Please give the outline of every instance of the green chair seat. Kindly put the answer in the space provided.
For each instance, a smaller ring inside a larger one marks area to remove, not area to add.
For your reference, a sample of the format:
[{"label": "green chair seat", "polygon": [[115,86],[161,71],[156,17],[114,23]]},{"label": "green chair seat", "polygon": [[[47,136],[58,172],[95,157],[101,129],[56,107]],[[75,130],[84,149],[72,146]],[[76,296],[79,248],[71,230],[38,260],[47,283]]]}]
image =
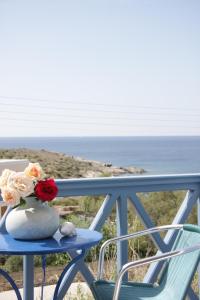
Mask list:
[{"label": "green chair seat", "polygon": [[[132,300],[130,299],[139,300],[143,299],[141,300],[159,299],[160,298],[155,298],[159,293],[158,288],[153,286],[153,285],[148,284],[144,284],[132,283],[128,282],[130,283],[123,283],[121,286],[120,296],[120,300]],[[93,283],[91,288],[93,291],[96,300],[112,300],[113,295],[114,291],[115,284],[116,283],[107,281],[100,280]]]}]

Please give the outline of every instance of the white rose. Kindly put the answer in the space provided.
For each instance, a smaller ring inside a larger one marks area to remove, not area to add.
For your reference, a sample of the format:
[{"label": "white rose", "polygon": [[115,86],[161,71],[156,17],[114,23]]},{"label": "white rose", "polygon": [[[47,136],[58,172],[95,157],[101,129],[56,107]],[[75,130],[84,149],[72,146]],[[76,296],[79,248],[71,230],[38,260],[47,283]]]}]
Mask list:
[{"label": "white rose", "polygon": [[42,179],[45,175],[39,163],[29,163],[28,167],[24,170],[25,175],[32,178],[33,179]]},{"label": "white rose", "polygon": [[33,193],[34,191],[34,186],[33,182],[31,178],[26,176],[23,172],[20,172],[13,174],[9,176],[8,181],[8,186],[9,188],[17,190],[21,197],[26,197]]},{"label": "white rose", "polygon": [[7,187],[7,185],[8,179],[11,174],[15,174],[16,172],[13,171],[8,169],[5,169],[2,173],[2,174],[0,178],[0,188],[2,189],[6,187]]},{"label": "white rose", "polygon": [[15,190],[11,188],[7,188],[7,187],[3,189],[2,188],[2,192],[1,194],[4,202],[9,205],[12,206],[18,205],[20,202],[20,194]]}]

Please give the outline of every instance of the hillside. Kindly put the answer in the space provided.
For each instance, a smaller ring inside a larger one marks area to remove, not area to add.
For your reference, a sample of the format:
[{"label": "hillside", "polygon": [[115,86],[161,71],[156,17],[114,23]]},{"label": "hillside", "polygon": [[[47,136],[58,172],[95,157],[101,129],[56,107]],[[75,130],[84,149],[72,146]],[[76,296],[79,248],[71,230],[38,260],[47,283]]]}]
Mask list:
[{"label": "hillside", "polygon": [[94,161],[87,160],[80,158],[66,155],[62,153],[51,152],[46,150],[34,150],[23,148],[17,149],[0,149],[0,159],[23,159],[25,158],[32,162],[39,162],[42,166],[46,174],[55,178],[71,178],[88,177],[111,176],[116,176],[126,174],[141,174],[145,172],[143,168],[129,167],[126,168],[122,167],[115,167],[108,163],[102,163]]}]

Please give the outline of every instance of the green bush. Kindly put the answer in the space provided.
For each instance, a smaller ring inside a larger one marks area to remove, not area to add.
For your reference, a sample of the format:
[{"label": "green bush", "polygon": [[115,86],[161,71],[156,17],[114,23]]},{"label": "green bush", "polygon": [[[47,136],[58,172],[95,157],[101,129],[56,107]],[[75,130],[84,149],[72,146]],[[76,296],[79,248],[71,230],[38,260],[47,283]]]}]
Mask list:
[{"label": "green bush", "polygon": [[23,263],[23,259],[22,256],[10,256],[6,261],[4,267],[6,271],[11,272],[16,272],[22,270]]}]

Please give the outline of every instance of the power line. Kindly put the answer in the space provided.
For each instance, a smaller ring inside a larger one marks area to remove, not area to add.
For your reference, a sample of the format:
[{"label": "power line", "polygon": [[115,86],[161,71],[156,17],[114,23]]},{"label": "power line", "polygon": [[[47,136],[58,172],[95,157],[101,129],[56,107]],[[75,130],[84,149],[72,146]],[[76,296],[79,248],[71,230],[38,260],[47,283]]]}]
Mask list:
[{"label": "power line", "polygon": [[[38,122],[43,123],[49,123],[53,125],[57,125],[57,123],[61,124],[72,125],[70,124],[77,125],[90,125],[107,126],[116,127],[126,126],[129,124],[120,124],[102,123],[102,122],[98,124],[99,123],[93,122],[67,121],[58,121],[52,122],[52,120],[47,121],[45,120],[38,120],[27,118],[29,119],[15,118],[1,117],[0,120],[14,121],[27,122],[33,122],[35,127],[38,123]],[[148,129],[151,128],[173,128],[192,129],[200,129],[200,126],[193,126],[187,127],[189,126],[175,125],[177,126],[171,125],[166,126],[164,125],[156,125],[148,124]],[[147,125],[141,125],[135,124],[137,125],[129,125],[133,128],[146,128]],[[7,126],[10,125],[9,123],[5,125]],[[37,123],[36,125],[35,122],[37,122]]]},{"label": "power line", "polygon": [[[34,108],[38,108],[48,110],[48,109],[53,110],[51,109],[55,110],[64,111],[62,110],[67,109],[73,111],[87,111],[94,112],[113,113],[128,114],[135,115],[133,114],[140,115],[145,115],[149,114],[154,115],[161,115],[161,113],[157,112],[150,112],[152,113],[146,112],[140,112],[122,111],[108,110],[92,109],[88,108],[84,110],[85,109],[79,108],[66,108],[54,106],[48,106],[48,107],[40,105],[28,104],[8,103],[0,102],[0,105],[6,106],[19,107],[26,107],[30,108],[30,107]],[[200,114],[199,113],[193,114],[184,114],[170,113],[170,115],[179,116],[200,116]]]},{"label": "power line", "polygon": [[[37,98],[25,97],[5,96],[0,96],[1,99],[5,99],[12,100],[12,99],[17,100],[23,100],[44,102],[48,103],[52,101],[56,103],[69,104],[79,104],[84,105],[84,104],[88,105],[97,106],[112,106],[113,108],[113,104],[105,103],[94,103],[90,101],[77,101],[74,103],[74,101],[72,100],[65,100],[51,99]],[[114,107],[120,107],[120,108],[125,106],[128,107],[146,109],[152,109],[165,110],[163,111],[169,110],[173,110],[178,111],[176,110],[183,111],[196,111],[196,109],[186,108],[186,109],[179,107],[167,107],[151,106],[147,105],[144,106],[132,104],[125,104],[127,105],[121,104],[116,104],[115,102]]]},{"label": "power line", "polygon": [[[151,128],[140,128],[140,132],[138,128],[136,133],[135,129],[137,128],[127,128],[129,129],[118,128],[117,131],[117,136],[121,135],[130,136],[136,135],[140,137],[141,133],[147,135],[152,135]],[[49,126],[34,126],[34,128],[28,124],[26,124],[26,128],[30,129],[34,129],[34,132],[33,131],[30,133],[35,133],[35,135],[38,131],[38,133],[36,137],[40,136],[44,136],[42,132],[42,130],[50,129],[49,128]],[[62,132],[62,136],[68,136],[69,132],[66,128],[61,127],[55,129],[59,129],[59,135],[51,130],[51,136],[55,134],[59,137]],[[81,133],[84,133],[86,137],[87,136],[93,132],[95,133],[95,136],[98,136],[99,130],[95,128],[90,128],[86,135],[86,133],[82,127],[80,131],[79,129],[79,137]],[[169,131],[169,129],[167,128],[162,128],[162,133],[160,132],[159,131],[159,136],[163,135],[163,133],[168,135],[169,136],[174,135],[176,136],[180,134],[176,131],[175,135],[174,131]],[[101,135],[102,136],[116,136],[116,131],[111,130],[113,131],[107,131],[107,134]],[[20,129],[24,129],[24,125],[20,125],[16,124],[14,129]],[[187,127],[184,132],[184,135],[191,134],[191,131]],[[199,131],[194,133],[192,134],[199,135]],[[47,133],[45,133],[45,136],[49,136],[47,131]],[[12,130],[12,135],[13,133],[13,128],[11,128]],[[181,136],[183,132],[180,132]],[[70,132],[70,137],[71,135],[71,130]],[[16,134],[16,130],[15,130],[15,134]],[[23,134],[24,134],[24,130],[23,130]],[[2,137],[1,135],[0,138]]]},{"label": "power line", "polygon": [[[119,116],[115,117],[116,116],[95,116],[97,115],[93,116],[92,117],[96,119],[105,120],[110,119],[108,120],[127,121],[133,121],[135,120],[140,121],[144,121],[163,122],[188,122],[196,123],[200,122],[200,119],[196,120],[176,119],[162,119],[144,118],[138,118],[134,117],[134,118],[127,117],[123,118]],[[79,119],[92,118],[85,115],[79,115],[75,114],[75,115],[64,113],[66,114],[60,114],[52,112],[47,114],[39,112],[31,112],[31,115],[33,115],[45,117],[53,117],[51,116],[58,117],[69,117],[75,119]],[[16,117],[16,114],[27,115],[27,112],[17,111],[13,112],[13,111],[6,110],[2,110],[1,109],[0,114],[3,113],[14,114]]]}]

